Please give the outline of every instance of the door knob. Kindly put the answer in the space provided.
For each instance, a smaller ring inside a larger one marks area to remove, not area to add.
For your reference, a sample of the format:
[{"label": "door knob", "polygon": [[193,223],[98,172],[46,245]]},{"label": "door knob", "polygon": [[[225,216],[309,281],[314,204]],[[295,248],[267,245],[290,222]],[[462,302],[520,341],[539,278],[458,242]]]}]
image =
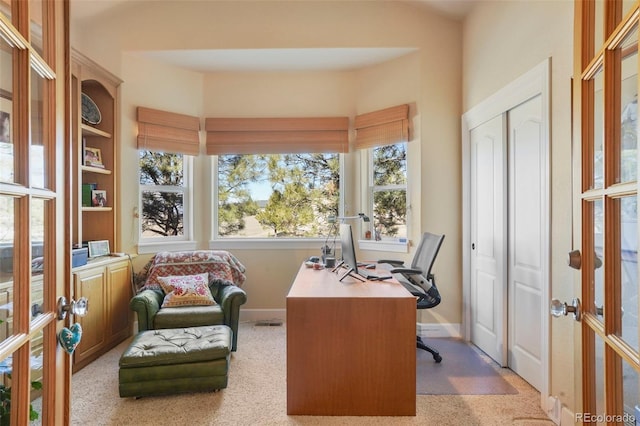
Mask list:
[{"label": "door knob", "polygon": [[575,321],[580,321],[581,317],[581,306],[579,298],[574,298],[571,305],[569,305],[565,302],[561,302],[555,298],[551,300],[550,310],[551,314],[555,317],[565,316],[572,312]]},{"label": "door knob", "polygon": [[69,313],[79,316],[85,316],[88,311],[88,300],[86,297],[82,297],[75,302],[72,298],[69,304],[65,297],[60,297],[58,300],[57,307],[58,319],[61,320],[65,319],[68,312]]},{"label": "door knob", "polygon": [[579,270],[581,267],[581,254],[579,250],[573,250],[568,253],[568,266],[574,269]]}]

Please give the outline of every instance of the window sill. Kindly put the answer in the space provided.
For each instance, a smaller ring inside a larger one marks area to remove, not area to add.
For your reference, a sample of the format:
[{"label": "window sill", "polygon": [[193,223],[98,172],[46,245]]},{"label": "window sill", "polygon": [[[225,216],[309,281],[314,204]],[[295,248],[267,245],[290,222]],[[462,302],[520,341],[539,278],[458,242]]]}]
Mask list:
[{"label": "window sill", "polygon": [[388,241],[361,240],[358,240],[358,243],[360,250],[382,251],[389,252],[408,253],[409,249],[408,242]]},{"label": "window sill", "polygon": [[273,249],[293,250],[298,249],[317,249],[319,252],[326,239],[256,239],[230,238],[226,239],[211,240],[209,243],[209,249],[245,249],[250,250]]},{"label": "window sill", "polygon": [[178,251],[195,250],[198,244],[194,241],[168,241],[163,241],[138,243],[138,254],[156,253],[160,251]]}]

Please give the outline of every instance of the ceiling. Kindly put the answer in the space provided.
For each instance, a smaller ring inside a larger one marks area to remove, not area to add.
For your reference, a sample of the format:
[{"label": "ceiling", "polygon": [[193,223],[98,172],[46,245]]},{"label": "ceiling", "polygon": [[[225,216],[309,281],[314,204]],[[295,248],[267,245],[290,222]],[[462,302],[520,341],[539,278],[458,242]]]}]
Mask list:
[{"label": "ceiling", "polygon": [[[314,48],[312,49],[247,49],[181,50],[152,51],[136,52],[138,54],[165,63],[200,72],[231,71],[301,71],[352,70],[384,62],[404,55],[416,50],[415,48]],[[119,9],[128,7],[127,0],[71,0],[71,20],[79,24],[108,13],[116,13]],[[431,10],[456,20],[461,20],[469,13],[478,0],[392,0]],[[146,0],[150,1],[164,1],[162,0]]]}]

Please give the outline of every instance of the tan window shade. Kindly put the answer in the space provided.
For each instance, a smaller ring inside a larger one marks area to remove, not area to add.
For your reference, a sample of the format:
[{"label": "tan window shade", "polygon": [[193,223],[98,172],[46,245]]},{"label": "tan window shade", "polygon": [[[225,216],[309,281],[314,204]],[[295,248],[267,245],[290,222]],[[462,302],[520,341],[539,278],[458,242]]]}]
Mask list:
[{"label": "tan window shade", "polygon": [[356,116],[355,123],[356,134],[355,149],[362,149],[391,144],[409,141],[409,122],[408,118],[409,108],[408,104],[396,106]]},{"label": "tan window shade", "polygon": [[200,118],[142,107],[137,108],[138,131],[137,146],[139,150],[144,150],[191,155],[199,155],[199,140]]},{"label": "tan window shade", "polygon": [[349,121],[348,117],[330,117],[326,118],[206,118],[205,127],[207,134],[206,150],[208,155],[237,154],[308,153],[348,152],[348,135]]}]

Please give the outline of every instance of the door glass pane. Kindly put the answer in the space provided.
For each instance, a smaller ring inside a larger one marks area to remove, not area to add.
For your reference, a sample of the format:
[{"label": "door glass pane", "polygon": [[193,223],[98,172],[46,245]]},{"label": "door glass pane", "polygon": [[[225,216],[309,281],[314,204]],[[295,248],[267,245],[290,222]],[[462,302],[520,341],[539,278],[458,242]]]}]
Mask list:
[{"label": "door glass pane", "polygon": [[604,229],[603,200],[597,200],[591,203],[594,227],[593,231],[594,249],[592,262],[594,269],[592,287],[593,285],[594,302],[594,306],[585,307],[586,310],[596,313],[603,320],[604,314],[603,310],[604,302]]},{"label": "door glass pane", "polygon": [[625,197],[618,200],[620,215],[620,263],[622,318],[622,336],[625,341],[636,350],[639,350],[638,339],[638,253],[637,201],[637,197]]},{"label": "door glass pane", "polygon": [[13,260],[14,234],[15,224],[14,199],[6,196],[0,196],[0,342],[6,339],[11,335],[12,331],[13,301]]},{"label": "door glass pane", "polygon": [[593,85],[594,114],[593,151],[593,179],[592,188],[603,188],[604,161],[603,151],[604,133],[604,101],[603,88],[604,76],[601,67],[594,78]]},{"label": "door glass pane", "polygon": [[0,182],[14,182],[15,176],[14,150],[12,124],[12,88],[13,84],[12,71],[12,50],[4,40],[0,37]]},{"label": "door glass pane", "polygon": [[42,0],[29,0],[29,7],[31,22],[30,28],[31,34],[31,44],[40,55],[43,56],[43,38],[42,33],[43,11],[43,4]]},{"label": "door glass pane", "polygon": [[638,115],[637,100],[638,79],[637,75],[638,69],[638,55],[637,49],[638,29],[637,27],[628,35],[620,48],[622,57],[621,72],[621,93],[620,100],[621,104],[620,161],[620,175],[619,182],[628,182],[637,180],[637,144],[638,124],[637,119]]},{"label": "door glass pane", "polygon": [[595,43],[596,49],[604,44],[604,0],[595,0],[595,31],[594,33],[595,37]]},{"label": "door glass pane", "polygon": [[11,8],[12,0],[0,0],[0,13],[1,13],[8,18],[11,19]]},{"label": "door glass pane", "polygon": [[624,412],[621,414],[622,418],[613,420],[621,420],[625,424],[637,424],[633,419],[637,417],[636,406],[640,411],[639,388],[639,382],[640,378],[636,370],[629,364],[623,361],[623,406]]},{"label": "door glass pane", "polygon": [[[605,381],[604,355],[605,345],[601,338],[595,333],[595,378],[596,412],[591,414],[597,417],[602,416],[606,413],[605,408],[605,389],[604,385]],[[605,425],[605,422],[594,422],[599,425]]]},{"label": "door glass pane", "polygon": [[43,297],[44,268],[45,262],[44,252],[45,206],[45,201],[40,199],[33,199],[31,209],[31,238],[32,250],[31,271],[32,275],[31,286],[31,307],[32,319],[42,313]]},{"label": "door glass pane", "polygon": [[31,112],[31,148],[30,152],[31,156],[30,162],[31,180],[31,187],[45,188],[45,172],[43,126],[43,118],[44,114],[43,103],[43,97],[45,80],[36,72],[32,70],[31,75],[32,79],[31,90],[32,95]]},{"label": "door glass pane", "polygon": [[31,354],[30,363],[31,383],[30,398],[31,402],[30,409],[30,426],[41,425],[42,423],[42,397],[43,375],[43,332],[39,331],[31,341]]}]

